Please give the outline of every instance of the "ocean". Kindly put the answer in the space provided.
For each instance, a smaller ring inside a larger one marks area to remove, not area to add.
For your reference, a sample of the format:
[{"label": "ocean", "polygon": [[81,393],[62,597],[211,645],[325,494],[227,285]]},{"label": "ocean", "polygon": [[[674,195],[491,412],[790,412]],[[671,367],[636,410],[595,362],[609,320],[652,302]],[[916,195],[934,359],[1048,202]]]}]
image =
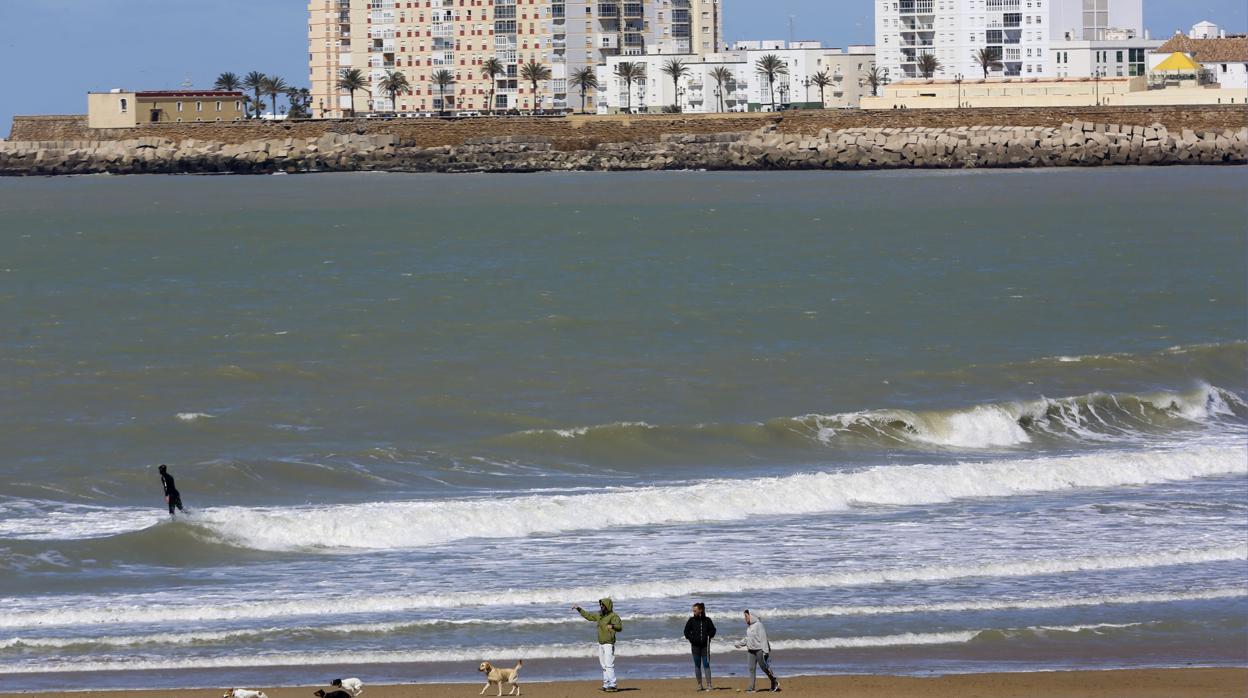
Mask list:
[{"label": "ocean", "polygon": [[[765,621],[779,675],[1245,665],[1248,637],[1248,170],[1189,167],[977,172],[438,175],[337,174],[300,177],[89,177],[0,181],[0,413],[0,670],[8,690],[306,685],[349,674],[374,682],[477,681],[476,662],[525,660],[525,680],[597,677],[593,628],[570,609],[610,595],[624,619],[617,664],[623,680],[689,674],[681,630],[691,602],[704,601],[720,632],[711,653],[719,677],[744,670],[742,609],[753,609]],[[167,462],[190,514],[169,518],[155,466]]]}]

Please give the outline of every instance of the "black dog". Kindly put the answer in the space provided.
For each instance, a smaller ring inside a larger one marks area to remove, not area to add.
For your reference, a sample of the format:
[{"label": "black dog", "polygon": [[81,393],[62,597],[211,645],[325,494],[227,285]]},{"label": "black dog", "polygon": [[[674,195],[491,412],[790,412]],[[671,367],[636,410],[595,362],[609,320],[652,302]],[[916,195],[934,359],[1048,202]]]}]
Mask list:
[{"label": "black dog", "polygon": [[322,689],[315,691],[314,695],[318,698],[351,698],[350,694],[344,690],[335,690],[327,692]]}]

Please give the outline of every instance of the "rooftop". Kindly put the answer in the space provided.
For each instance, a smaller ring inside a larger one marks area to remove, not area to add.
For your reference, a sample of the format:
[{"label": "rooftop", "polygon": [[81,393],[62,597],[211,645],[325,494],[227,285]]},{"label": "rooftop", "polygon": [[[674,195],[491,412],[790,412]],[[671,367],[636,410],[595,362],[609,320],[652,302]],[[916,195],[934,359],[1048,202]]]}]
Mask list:
[{"label": "rooftop", "polygon": [[1233,62],[1248,61],[1248,37],[1234,37],[1211,39],[1194,39],[1182,34],[1177,34],[1157,49],[1157,53],[1169,53],[1180,52],[1188,54],[1197,61],[1203,63]]}]

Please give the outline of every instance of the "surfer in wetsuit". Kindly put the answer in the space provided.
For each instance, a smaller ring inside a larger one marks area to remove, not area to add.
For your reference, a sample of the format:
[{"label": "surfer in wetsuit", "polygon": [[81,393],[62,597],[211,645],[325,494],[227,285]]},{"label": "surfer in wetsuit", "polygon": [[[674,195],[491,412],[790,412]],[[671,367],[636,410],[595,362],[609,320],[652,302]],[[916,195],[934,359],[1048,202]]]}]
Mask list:
[{"label": "surfer in wetsuit", "polygon": [[180,494],[175,485],[174,479],[167,471],[167,465],[161,464],[158,469],[160,474],[162,486],[164,490],[166,502],[168,506],[169,514],[173,517],[175,510],[175,506],[178,511],[185,511],[181,499]]}]

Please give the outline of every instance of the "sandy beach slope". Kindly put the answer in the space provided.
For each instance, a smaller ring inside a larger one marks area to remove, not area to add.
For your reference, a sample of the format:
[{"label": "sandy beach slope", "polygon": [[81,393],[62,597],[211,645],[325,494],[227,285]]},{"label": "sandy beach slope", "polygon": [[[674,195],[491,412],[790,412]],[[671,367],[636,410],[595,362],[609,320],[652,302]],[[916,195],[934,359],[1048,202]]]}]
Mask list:
[{"label": "sandy beach slope", "polygon": [[[1182,669],[975,674],[924,678],[868,676],[795,677],[783,680],[783,695],[793,698],[837,697],[842,698],[1020,698],[1024,697],[1067,698],[1242,698],[1248,696],[1248,668]],[[387,686],[368,686],[364,694],[368,698],[470,698],[478,694],[483,684],[416,684]],[[221,698],[220,690],[191,689],[153,691],[16,694],[26,698],[147,698]],[[639,698],[672,698],[698,695],[689,679],[622,682],[621,695]],[[522,695],[537,698],[573,698],[603,695],[592,682],[524,683]],[[708,698],[744,694],[745,680],[737,678],[724,681]],[[314,687],[265,690],[269,698],[309,698]]]}]

